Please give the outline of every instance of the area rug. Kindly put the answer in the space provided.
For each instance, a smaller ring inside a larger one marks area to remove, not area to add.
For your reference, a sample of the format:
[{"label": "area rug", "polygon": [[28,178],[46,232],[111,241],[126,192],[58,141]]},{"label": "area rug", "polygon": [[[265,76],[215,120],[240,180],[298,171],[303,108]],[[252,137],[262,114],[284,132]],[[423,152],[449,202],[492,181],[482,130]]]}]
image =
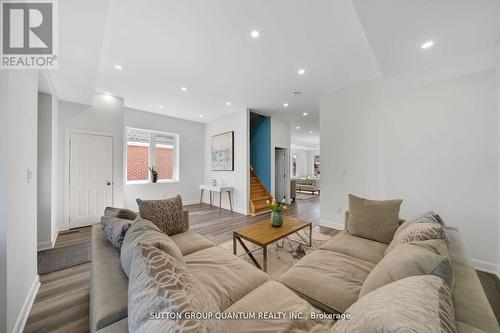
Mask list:
[{"label": "area rug", "polygon": [[83,243],[50,249],[38,252],[37,258],[38,260],[38,274],[44,274],[60,270],[85,263],[90,262],[91,258],[90,254],[91,250],[90,242]]},{"label": "area rug", "polygon": [[[296,241],[301,241],[299,237],[295,234],[291,235],[284,239],[269,245],[268,246],[268,254],[267,273],[273,278],[278,278],[297,262],[306,255],[317,249],[332,237],[319,232],[313,231],[312,238],[312,246],[310,247],[301,244]],[[247,241],[243,241],[252,253],[258,262],[262,265],[263,250],[257,246]],[[237,255],[253,265],[254,265],[249,257],[239,243],[237,243]],[[233,244],[232,240],[218,246],[233,253]],[[299,232],[308,241],[308,232]]]},{"label": "area rug", "polygon": [[296,200],[307,200],[315,198],[319,195],[315,194],[301,192],[297,192],[296,195]]}]

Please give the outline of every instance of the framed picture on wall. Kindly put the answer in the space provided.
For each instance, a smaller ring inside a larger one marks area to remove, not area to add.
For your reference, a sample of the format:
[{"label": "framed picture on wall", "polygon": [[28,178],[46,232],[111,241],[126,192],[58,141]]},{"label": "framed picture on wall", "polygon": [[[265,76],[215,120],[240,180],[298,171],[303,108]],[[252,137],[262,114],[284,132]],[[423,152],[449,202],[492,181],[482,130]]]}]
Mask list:
[{"label": "framed picture on wall", "polygon": [[212,136],[211,141],[211,171],[234,171],[234,131],[230,131],[232,132],[228,132]]}]

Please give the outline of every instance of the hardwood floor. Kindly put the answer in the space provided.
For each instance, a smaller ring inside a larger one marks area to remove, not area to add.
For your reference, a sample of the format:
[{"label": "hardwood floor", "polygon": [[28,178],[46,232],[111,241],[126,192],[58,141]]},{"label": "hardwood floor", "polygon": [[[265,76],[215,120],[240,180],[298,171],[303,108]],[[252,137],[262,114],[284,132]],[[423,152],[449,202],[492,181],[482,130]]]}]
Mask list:
[{"label": "hardwood floor", "polygon": [[[91,268],[90,263],[81,265],[46,274],[40,276],[41,285],[26,325],[25,332],[89,332],[89,314],[90,280]],[[254,216],[246,216],[225,210],[219,216],[219,208],[205,205],[190,205],[185,207],[190,211],[190,224],[192,229],[210,239],[217,244],[221,244],[232,239],[232,231],[237,228],[248,225],[269,217],[270,213]],[[287,215],[311,221],[314,227],[318,227],[320,218],[319,199],[314,198],[307,200],[298,200],[286,210]],[[500,285],[498,279],[494,276],[486,273],[478,272],[479,277],[497,317],[500,322],[500,307],[499,301]],[[55,247],[59,247],[85,242],[90,242],[91,237],[90,226],[62,233],[58,237]],[[322,228],[321,232],[325,232]]]}]

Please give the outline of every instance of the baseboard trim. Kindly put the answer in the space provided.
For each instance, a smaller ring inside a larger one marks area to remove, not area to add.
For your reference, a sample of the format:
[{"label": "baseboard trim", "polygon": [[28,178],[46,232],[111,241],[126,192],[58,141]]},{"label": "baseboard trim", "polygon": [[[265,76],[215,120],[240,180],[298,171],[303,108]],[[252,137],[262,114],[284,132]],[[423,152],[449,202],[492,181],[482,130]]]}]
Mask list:
[{"label": "baseboard trim", "polygon": [[29,315],[35,299],[40,286],[40,280],[37,274],[26,298],[16,321],[16,323],[12,332],[17,333],[21,333],[23,332]]},{"label": "baseboard trim", "polygon": [[476,259],[470,259],[470,260],[472,264],[475,269],[480,271],[495,275],[500,278],[500,268],[498,265],[480,260]]},{"label": "baseboard trim", "polygon": [[44,241],[46,242],[42,242],[38,243],[37,247],[37,251],[42,251],[47,250],[53,248],[54,244],[54,242],[52,241]]},{"label": "baseboard trim", "polygon": [[332,221],[322,219],[321,221],[320,219],[320,226],[326,227],[329,228],[333,228],[337,230],[344,230],[345,228],[345,227],[344,223],[340,223]]}]

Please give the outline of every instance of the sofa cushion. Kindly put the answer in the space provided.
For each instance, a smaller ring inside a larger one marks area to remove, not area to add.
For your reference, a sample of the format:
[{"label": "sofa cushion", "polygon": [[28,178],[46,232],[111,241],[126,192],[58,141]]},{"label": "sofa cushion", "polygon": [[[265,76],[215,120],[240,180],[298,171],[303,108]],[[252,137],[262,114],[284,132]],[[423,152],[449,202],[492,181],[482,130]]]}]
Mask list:
[{"label": "sofa cushion", "polygon": [[303,258],[278,279],[283,283],[311,301],[313,305],[324,311],[342,313],[352,304],[358,299],[359,292],[365,279],[373,268],[375,264],[348,256],[344,254],[323,250],[317,250]]},{"label": "sofa cushion", "polygon": [[106,238],[100,225],[93,225],[92,230],[91,290],[90,301],[91,331],[96,331],[124,318],[127,317],[127,292],[128,282],[127,277],[122,270],[120,264],[120,255],[110,242]]},{"label": "sofa cushion", "polygon": [[186,231],[189,227],[184,218],[181,195],[178,195],[174,198],[159,200],[144,200],[138,199],[136,200],[139,207],[140,214],[142,218],[149,220],[154,223],[157,227],[168,235],[174,235]]},{"label": "sofa cushion", "polygon": [[405,222],[398,228],[402,229],[398,232],[397,232],[393,239],[385,251],[385,255],[386,255],[399,245],[415,241],[423,241],[437,239],[447,239],[447,236],[442,225],[438,223],[431,222],[427,222],[415,223],[410,220]]},{"label": "sofa cushion", "polygon": [[450,290],[445,281],[438,277],[426,275],[428,276],[414,276],[394,282],[376,290],[360,299],[345,311],[350,315],[350,319],[338,321],[332,328],[331,333],[356,332],[376,332],[381,333],[404,332],[423,332],[456,333],[453,303]]},{"label": "sofa cushion", "polygon": [[128,318],[123,319],[103,328],[97,331],[97,333],[128,333]]},{"label": "sofa cushion", "polygon": [[187,319],[186,318],[176,319],[165,317],[158,320],[151,320],[150,316],[151,312],[158,315],[162,313],[213,313],[219,311],[217,303],[190,272],[186,265],[159,249],[151,245],[140,243],[134,251],[132,268],[130,272],[128,306],[129,311],[128,324],[130,332],[225,332],[223,321],[211,320]]},{"label": "sofa cushion", "polygon": [[349,194],[349,213],[348,222],[346,228],[347,232],[353,235],[387,244],[391,242],[395,232],[399,225],[399,213],[402,200],[387,200],[381,201],[365,199]]},{"label": "sofa cushion", "polygon": [[185,256],[198,251],[211,247],[216,245],[211,241],[190,229],[182,233],[176,234],[169,237],[175,242],[181,253]]},{"label": "sofa cushion", "polygon": [[138,217],[128,231],[123,242],[122,249],[120,256],[121,265],[126,275],[129,276],[131,268],[134,250],[140,242],[153,245],[158,248],[166,252],[181,262],[183,262],[183,256],[174,241],[151,222]]},{"label": "sofa cushion", "polygon": [[222,311],[236,302],[269,279],[268,275],[246,261],[219,247],[211,247],[206,249],[196,252],[184,257],[187,266],[192,273],[206,290],[213,296]]},{"label": "sofa cushion", "polygon": [[390,283],[410,276],[421,275],[435,275],[444,279],[452,289],[454,284],[454,278],[446,244],[441,240],[429,240],[427,241],[407,243],[399,246],[382,259],[369,274],[364,282],[359,295],[360,298],[374,290]]},{"label": "sofa cushion", "polygon": [[[308,316],[312,313],[321,313],[320,311],[282,284],[276,281],[268,281],[254,290],[227,309],[225,313],[257,313],[261,312],[276,313],[280,312],[291,313],[301,313]],[[329,320],[309,319],[311,320],[292,320],[288,318],[283,320],[268,320],[255,318],[257,319],[245,320],[243,326],[241,320],[230,320],[224,321],[229,332],[250,333],[279,332],[285,333],[290,332],[326,332],[333,325],[333,321]]]},{"label": "sofa cushion", "polygon": [[138,216],[137,213],[136,213],[129,209],[122,208],[106,207],[105,209],[104,216],[114,217],[122,219],[132,220],[133,221]]},{"label": "sofa cushion", "polygon": [[116,249],[120,252],[124,238],[127,232],[130,227],[132,222],[130,220],[107,216],[102,216],[101,221],[101,225],[106,237]]},{"label": "sofa cushion", "polygon": [[455,273],[456,282],[453,291],[453,298],[456,320],[486,332],[500,332],[499,326],[490,304],[475,270],[471,267],[457,262],[453,262],[453,266]]},{"label": "sofa cushion", "polygon": [[387,245],[382,243],[351,235],[344,231],[342,231],[331,239],[322,245],[320,249],[337,252],[340,253],[376,264],[383,258],[385,249],[386,249]]}]

